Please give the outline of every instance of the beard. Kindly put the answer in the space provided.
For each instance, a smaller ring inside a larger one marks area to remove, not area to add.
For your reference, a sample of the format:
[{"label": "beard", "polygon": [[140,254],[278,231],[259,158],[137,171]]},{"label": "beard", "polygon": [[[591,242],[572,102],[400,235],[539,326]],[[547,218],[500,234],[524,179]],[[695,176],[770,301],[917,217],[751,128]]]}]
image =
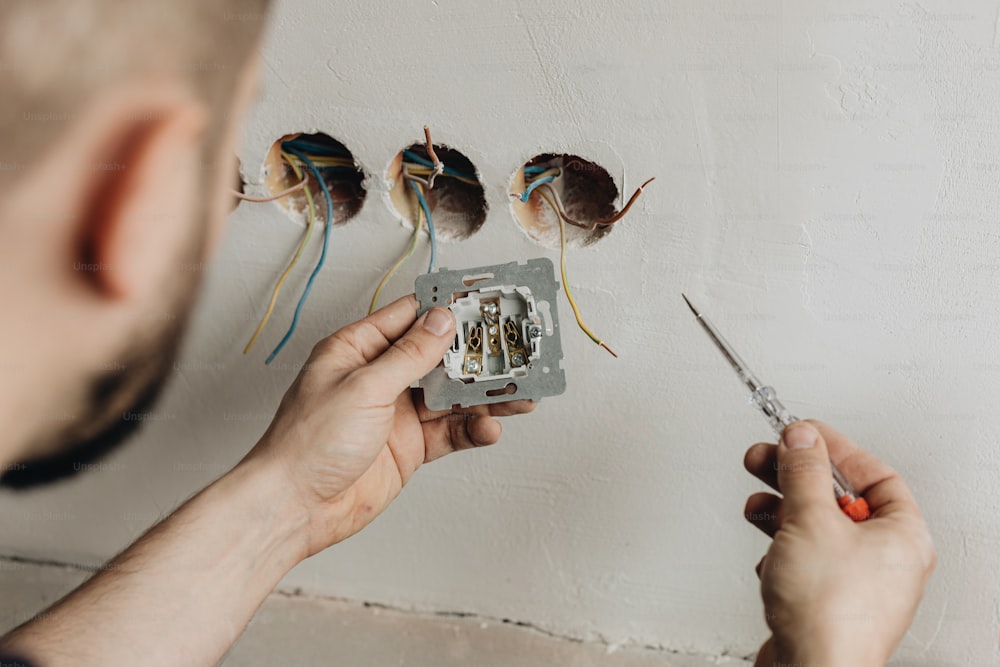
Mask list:
[{"label": "beard", "polygon": [[[75,476],[82,471],[94,468],[93,464],[115,451],[138,430],[161,394],[178,353],[197,289],[196,271],[190,271],[188,279],[178,281],[165,324],[156,328],[150,326],[130,337],[134,342],[121,354],[115,356],[119,360],[105,366],[111,369],[97,372],[87,379],[82,408],[73,412],[82,417],[36,440],[33,451],[52,452],[6,466],[0,477],[0,488],[26,490],[46,485]],[[195,257],[200,255],[201,243],[197,243]]]}]

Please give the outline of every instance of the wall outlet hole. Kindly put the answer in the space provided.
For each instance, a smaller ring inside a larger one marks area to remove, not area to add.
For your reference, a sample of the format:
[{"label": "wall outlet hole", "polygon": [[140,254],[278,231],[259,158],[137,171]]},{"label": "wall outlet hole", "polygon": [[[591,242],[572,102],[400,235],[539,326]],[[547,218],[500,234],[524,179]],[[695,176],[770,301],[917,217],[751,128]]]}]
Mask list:
[{"label": "wall outlet hole", "polygon": [[[334,224],[342,224],[359,213],[363,205],[367,194],[364,187],[365,173],[356,162],[352,153],[343,143],[323,133],[301,134],[297,133],[283,136],[273,144],[266,157],[264,167],[265,187],[272,196],[295,185],[298,181],[293,170],[282,157],[282,143],[294,139],[296,146],[302,148],[317,166],[329,190],[334,207],[333,216]],[[289,213],[292,217],[305,223],[308,219],[308,203],[303,189],[276,200],[276,203]],[[309,179],[308,187],[315,203],[318,222],[323,223],[326,215],[326,201],[318,183],[307,168],[303,167],[302,171]]]},{"label": "wall outlet hole", "polygon": [[597,221],[615,216],[619,190],[608,171],[596,163],[576,155],[547,153],[539,155],[529,160],[515,173],[510,190],[513,211],[516,221],[531,238],[545,247],[558,248],[560,244],[559,218],[537,189],[530,195],[527,202],[520,202],[520,196],[525,190],[526,170],[534,174],[551,169],[559,169],[559,174],[549,185],[558,195],[569,217],[592,228],[585,229],[566,223],[567,244],[578,247],[591,245],[611,232],[613,225],[599,225]]},{"label": "wall outlet hole", "polygon": [[[483,187],[474,164],[462,153],[445,145],[434,144],[434,150],[447,171],[435,178],[432,189],[424,188],[424,195],[431,213],[438,240],[453,241],[464,240],[478,231],[485,221],[488,208]],[[417,218],[417,202],[411,187],[403,178],[402,169],[404,161],[408,164],[431,161],[424,144],[413,144],[396,155],[387,171],[386,178],[391,183],[390,200],[396,212],[411,228]]]}]

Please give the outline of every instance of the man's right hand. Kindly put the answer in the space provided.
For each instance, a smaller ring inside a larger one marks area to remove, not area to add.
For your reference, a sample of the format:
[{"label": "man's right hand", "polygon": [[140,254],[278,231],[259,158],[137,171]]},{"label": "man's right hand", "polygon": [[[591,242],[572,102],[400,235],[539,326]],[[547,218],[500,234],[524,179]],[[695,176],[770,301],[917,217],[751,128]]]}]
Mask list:
[{"label": "man's right hand", "polygon": [[[911,623],[936,558],[930,533],[908,488],[896,472],[834,429],[820,422],[798,422],[786,428],[778,445],[758,443],[746,451],[745,468],[784,496],[756,492],[746,502],[745,517],[774,540],[757,567],[768,624],[773,633],[758,653],[756,667],[798,664],[820,667],[864,667],[885,665]],[[832,492],[831,459],[871,505],[872,519],[855,524],[839,509]]]}]

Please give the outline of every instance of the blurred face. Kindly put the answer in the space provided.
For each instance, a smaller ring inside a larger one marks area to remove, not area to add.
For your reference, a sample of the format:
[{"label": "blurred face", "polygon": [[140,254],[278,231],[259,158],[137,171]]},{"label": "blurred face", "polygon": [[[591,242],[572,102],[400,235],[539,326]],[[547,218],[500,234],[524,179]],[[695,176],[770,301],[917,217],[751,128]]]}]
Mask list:
[{"label": "blurred face", "polygon": [[[0,488],[29,489],[73,476],[90,468],[92,464],[116,449],[142,425],[164,386],[177,354],[198,287],[198,272],[181,270],[179,284],[175,284],[167,308],[161,308],[129,337],[133,342],[85,380],[84,402],[69,413],[83,418],[68,419],[62,428],[39,434],[30,451],[40,453],[28,460],[7,466],[0,479]],[[207,219],[196,225],[198,238],[192,239],[189,256],[178,258],[178,265],[201,263]]]},{"label": "blurred face", "polygon": [[[154,78],[112,87],[81,112],[75,133],[71,131],[19,194],[7,201],[28,202],[30,209],[8,208],[30,218],[41,192],[76,193],[46,201],[54,211],[47,220],[68,221],[40,241],[11,232],[12,244],[22,242],[37,254],[32,265],[46,267],[34,292],[20,291],[13,295],[38,310],[65,308],[80,325],[79,341],[70,330],[59,350],[31,349],[42,371],[30,393],[8,383],[4,389],[35,415],[56,414],[66,418],[26,420],[0,471],[0,487],[22,490],[66,478],[92,468],[94,462],[116,449],[147,420],[173,366],[200,282],[201,270],[217,243],[232,203],[234,152],[241,120],[254,96],[260,60],[254,49],[231,84],[231,93],[212,101],[192,93],[190,82]],[[68,255],[113,268],[105,273],[61,272]],[[128,167],[120,172],[66,167],[108,162],[109,156]],[[36,344],[31,331],[22,329],[12,347]],[[222,165],[216,170],[205,169],[206,164]]]}]

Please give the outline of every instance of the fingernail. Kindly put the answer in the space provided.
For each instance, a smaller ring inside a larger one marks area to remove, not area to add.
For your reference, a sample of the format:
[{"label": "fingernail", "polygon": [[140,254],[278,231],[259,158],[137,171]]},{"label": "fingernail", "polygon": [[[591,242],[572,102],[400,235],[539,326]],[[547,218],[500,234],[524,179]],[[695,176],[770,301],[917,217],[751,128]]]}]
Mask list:
[{"label": "fingernail", "polygon": [[814,447],[818,440],[818,434],[813,428],[803,425],[795,425],[785,430],[783,436],[783,440],[787,449],[804,449]]},{"label": "fingernail", "polygon": [[447,310],[440,308],[435,308],[430,310],[424,321],[424,328],[437,336],[442,336],[450,332],[453,321],[453,316]]}]

